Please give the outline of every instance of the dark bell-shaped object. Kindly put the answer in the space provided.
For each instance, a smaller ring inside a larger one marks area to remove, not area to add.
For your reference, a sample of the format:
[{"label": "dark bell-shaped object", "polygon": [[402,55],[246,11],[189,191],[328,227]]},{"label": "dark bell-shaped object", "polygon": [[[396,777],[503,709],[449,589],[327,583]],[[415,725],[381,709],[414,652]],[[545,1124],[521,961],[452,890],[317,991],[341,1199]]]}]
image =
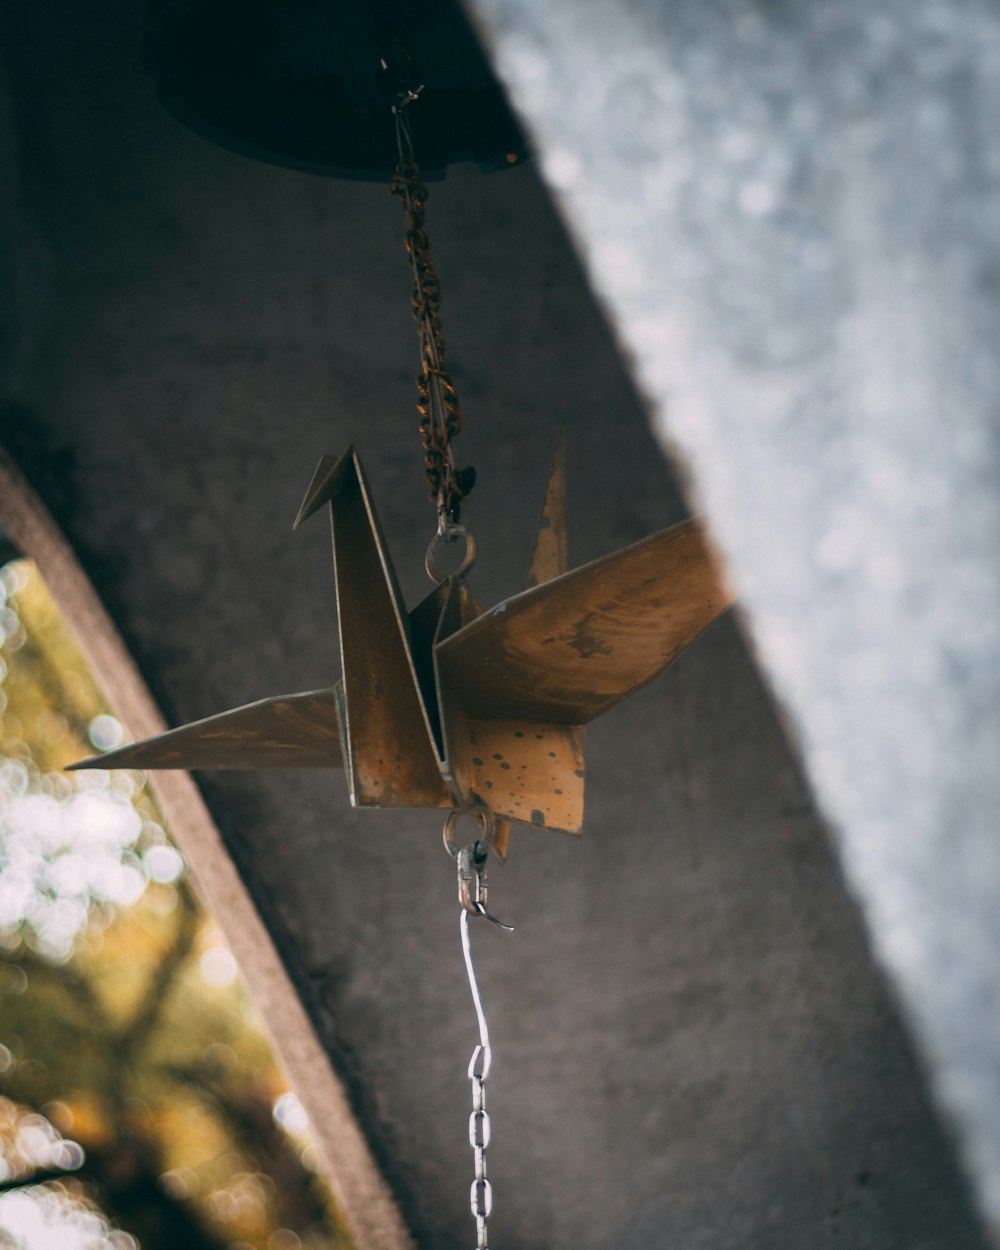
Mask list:
[{"label": "dark bell-shaped object", "polygon": [[441,177],[449,164],[470,160],[486,170],[519,164],[525,157],[525,140],[501,88],[455,0],[151,0],[145,49],[148,68],[156,80],[161,101],[174,116],[205,137],[239,153],[284,166],[330,176],[378,180],[389,178],[398,158],[391,108],[401,94],[421,88],[413,123],[415,154],[424,177]]}]

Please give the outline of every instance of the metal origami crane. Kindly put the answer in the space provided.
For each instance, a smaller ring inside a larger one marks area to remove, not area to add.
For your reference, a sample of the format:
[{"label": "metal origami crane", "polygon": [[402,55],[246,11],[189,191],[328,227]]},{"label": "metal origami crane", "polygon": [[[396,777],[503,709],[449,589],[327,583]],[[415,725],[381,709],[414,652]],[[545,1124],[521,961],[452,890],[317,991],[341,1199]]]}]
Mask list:
[{"label": "metal origami crane", "polygon": [[331,514],[342,679],[330,688],[264,699],[72,765],[72,769],[117,766],[151,769],[230,769],[276,767],[346,767],[351,800],[356,807],[408,807],[490,811],[495,821],[494,850],[505,859],[511,821],[562,832],[579,833],[583,819],[585,725],[661,672],[732,601],[702,527],[696,521],[683,522],[584,566],[567,572],[564,455],[559,443],[524,590],[484,612],[466,585],[464,565],[407,614],[361,463],[353,448],[338,460],[323,457],[296,518],[295,526],[326,504]]}]

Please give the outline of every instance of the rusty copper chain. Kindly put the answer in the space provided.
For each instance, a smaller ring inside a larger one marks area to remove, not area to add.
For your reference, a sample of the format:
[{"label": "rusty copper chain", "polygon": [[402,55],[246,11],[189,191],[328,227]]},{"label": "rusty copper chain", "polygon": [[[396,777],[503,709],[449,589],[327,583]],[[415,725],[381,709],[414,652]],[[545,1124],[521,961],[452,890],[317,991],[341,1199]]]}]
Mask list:
[{"label": "rusty copper chain", "polygon": [[433,266],[425,224],[428,193],[414,156],[406,109],[418,96],[419,91],[411,92],[393,108],[399,158],[391,183],[391,192],[401,200],[407,215],[407,230],[403,239],[413,275],[412,312],[417,323],[422,369],[416,381],[426,476],[438,511],[440,533],[459,522],[461,503],[475,483],[475,469],[458,469],[455,464],[450,443],[463,428],[463,416],[453,381],[444,364],[446,347],[440,315],[442,299],[440,283]]}]

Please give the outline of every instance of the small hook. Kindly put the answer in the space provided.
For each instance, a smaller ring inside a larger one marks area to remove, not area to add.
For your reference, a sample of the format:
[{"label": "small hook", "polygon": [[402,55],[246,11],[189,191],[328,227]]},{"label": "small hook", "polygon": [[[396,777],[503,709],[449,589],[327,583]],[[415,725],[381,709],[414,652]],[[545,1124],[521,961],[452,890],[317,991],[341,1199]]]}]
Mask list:
[{"label": "small hook", "polygon": [[488,912],[481,902],[474,906],[475,913],[480,915],[497,927],[508,932],[514,932],[514,926],[509,925],[501,921]]},{"label": "small hook", "polygon": [[478,843],[460,849],[457,856],[458,876],[458,892],[460,904],[466,913],[483,917],[495,926],[509,932],[514,932],[513,926],[504,923],[489,913],[486,905],[488,896],[486,875],[487,855],[478,851]]},{"label": "small hook", "polygon": [[[456,859],[459,901],[464,913],[482,916],[492,924],[512,933],[514,929],[489,913],[486,906],[488,898],[487,873],[488,853],[493,841],[494,819],[492,810],[475,795],[466,807],[453,809],[446,819],[443,834],[445,848]],[[460,816],[467,816],[479,825],[482,836],[474,842],[459,848],[454,839],[455,827]]]}]

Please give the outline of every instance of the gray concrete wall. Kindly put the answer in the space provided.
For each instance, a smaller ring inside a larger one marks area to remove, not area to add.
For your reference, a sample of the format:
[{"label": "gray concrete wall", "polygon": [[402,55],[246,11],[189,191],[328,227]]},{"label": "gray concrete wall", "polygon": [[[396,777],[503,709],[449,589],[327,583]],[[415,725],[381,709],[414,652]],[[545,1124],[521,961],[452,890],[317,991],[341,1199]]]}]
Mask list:
[{"label": "gray concrete wall", "polygon": [[[517,832],[509,865],[492,873],[492,901],[517,934],[474,933],[495,1048],[492,1241],[524,1250],[619,1250],[668,1244],[690,1250],[976,1250],[984,1244],[946,1133],[930,1107],[909,1040],[869,952],[816,811],[734,616],[719,622],[673,669],[589,733],[588,817],[581,841]],[[6,36],[19,180],[20,275],[31,275],[0,434],[53,508],[174,723],[268,694],[326,684],[335,674],[334,606],[326,535],[319,521],[292,536],[290,522],[318,455],[355,441],[366,460],[405,593],[411,601],[425,586],[420,562],[434,519],[421,482],[412,390],[415,356],[398,206],[378,187],[331,183],[246,162],[192,138],[158,111],[136,69],[135,13],[96,5],[79,28],[53,4],[9,18]],[[421,1247],[471,1244],[466,1063],[476,1035],[458,947],[454,876],[433,814],[351,812],[341,774],[206,775],[203,790],[340,1073]],[[681,517],[685,508],[535,172],[527,167],[488,180],[460,169],[432,194],[430,232],[445,291],[451,358],[469,420],[460,451],[481,470],[468,517],[481,538],[478,592],[495,599],[519,585],[557,427],[568,428],[572,556],[582,561]]]}]

